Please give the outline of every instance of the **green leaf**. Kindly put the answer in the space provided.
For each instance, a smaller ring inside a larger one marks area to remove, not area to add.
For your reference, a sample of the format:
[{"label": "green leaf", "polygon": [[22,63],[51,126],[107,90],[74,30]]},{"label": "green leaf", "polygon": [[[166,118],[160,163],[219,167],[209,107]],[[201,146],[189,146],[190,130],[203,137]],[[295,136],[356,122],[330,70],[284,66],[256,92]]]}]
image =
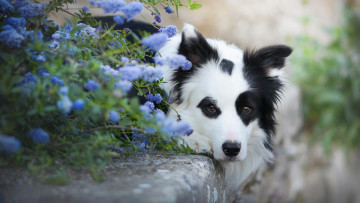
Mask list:
[{"label": "green leaf", "polygon": [[203,6],[195,1],[190,5],[190,9],[193,10],[195,10],[200,8]]}]

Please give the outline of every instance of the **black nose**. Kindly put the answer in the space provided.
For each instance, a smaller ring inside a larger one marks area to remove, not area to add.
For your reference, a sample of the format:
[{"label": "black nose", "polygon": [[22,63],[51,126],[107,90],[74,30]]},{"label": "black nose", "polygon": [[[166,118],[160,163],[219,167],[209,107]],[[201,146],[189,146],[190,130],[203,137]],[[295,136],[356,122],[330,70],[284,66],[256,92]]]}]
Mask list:
[{"label": "black nose", "polygon": [[241,144],[239,143],[235,143],[229,141],[225,142],[222,146],[223,152],[226,153],[224,154],[230,157],[233,157],[239,154],[241,148]]}]

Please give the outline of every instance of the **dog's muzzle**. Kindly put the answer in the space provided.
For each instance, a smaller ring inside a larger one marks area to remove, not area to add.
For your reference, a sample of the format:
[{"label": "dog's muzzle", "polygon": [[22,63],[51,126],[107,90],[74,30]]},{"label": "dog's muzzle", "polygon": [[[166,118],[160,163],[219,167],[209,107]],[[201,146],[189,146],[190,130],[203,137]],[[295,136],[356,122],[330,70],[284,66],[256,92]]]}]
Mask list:
[{"label": "dog's muzzle", "polygon": [[228,141],[227,141],[222,145],[222,149],[225,155],[229,157],[234,157],[238,155],[241,149],[241,144],[239,143]]}]

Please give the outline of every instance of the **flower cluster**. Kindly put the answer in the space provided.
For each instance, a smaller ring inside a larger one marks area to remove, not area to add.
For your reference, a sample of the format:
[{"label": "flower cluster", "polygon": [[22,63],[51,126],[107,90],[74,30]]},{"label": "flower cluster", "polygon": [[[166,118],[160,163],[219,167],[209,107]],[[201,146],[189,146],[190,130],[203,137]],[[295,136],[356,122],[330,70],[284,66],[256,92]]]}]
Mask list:
[{"label": "flower cluster", "polygon": [[127,5],[126,2],[122,0],[106,0],[98,1],[90,0],[89,3],[93,6],[98,6],[98,7],[103,9],[105,14],[109,13],[113,13],[114,14],[118,12],[123,12],[123,15],[118,15],[114,17],[114,21],[118,24],[122,24],[126,21],[130,21],[130,20],[141,12],[143,8],[143,4],[139,2],[131,2]]},{"label": "flower cluster", "polygon": [[170,38],[176,35],[178,31],[176,27],[177,26],[171,25],[167,26],[166,26],[159,29],[159,32],[166,33],[168,37],[169,38]]},{"label": "flower cluster", "polygon": [[28,31],[27,33],[25,26],[27,21],[23,18],[14,17],[10,17],[5,19],[3,30],[0,34],[0,42],[5,44],[9,46],[10,47],[20,47],[23,42],[27,37],[29,33]]},{"label": "flower cluster", "polygon": [[175,56],[167,57],[166,59],[168,63],[170,68],[175,69],[180,67],[184,70],[188,70],[192,68],[192,63],[186,59],[183,55],[173,55]]},{"label": "flower cluster", "polygon": [[142,44],[145,46],[149,47],[151,50],[156,51],[163,47],[166,43],[168,39],[168,35],[164,33],[156,33],[154,34],[149,36],[142,39]]},{"label": "flower cluster", "polygon": [[21,147],[21,143],[20,142],[17,138],[9,136],[3,135],[0,134],[0,152],[4,152],[8,154],[13,153],[19,151],[20,147]]}]

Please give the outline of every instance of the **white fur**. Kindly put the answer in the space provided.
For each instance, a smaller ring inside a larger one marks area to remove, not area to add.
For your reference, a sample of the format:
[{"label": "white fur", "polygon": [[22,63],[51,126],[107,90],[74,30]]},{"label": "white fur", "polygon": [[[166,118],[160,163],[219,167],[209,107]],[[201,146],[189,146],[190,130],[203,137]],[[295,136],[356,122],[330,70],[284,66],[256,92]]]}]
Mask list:
[{"label": "white fur", "polygon": [[[172,107],[181,115],[181,118],[189,123],[194,131],[191,135],[183,138],[183,143],[188,145],[197,152],[204,152],[213,154],[214,158],[220,162],[224,169],[227,188],[233,190],[239,187],[241,183],[265,161],[270,161],[273,157],[272,152],[265,148],[264,143],[266,136],[265,132],[260,128],[257,119],[246,126],[242,121],[237,113],[234,105],[237,98],[242,92],[249,90],[249,85],[243,75],[242,51],[234,45],[228,45],[223,41],[211,39],[207,39],[208,43],[218,51],[220,60],[224,58],[232,61],[235,65],[231,75],[225,73],[220,70],[219,65],[210,61],[197,71],[183,86],[182,93],[183,102],[181,104],[171,103]],[[221,115],[215,119],[210,119],[204,116],[200,109],[197,106],[204,97],[211,97],[217,100],[217,105],[221,110]],[[159,51],[158,56],[165,58],[169,56],[176,55],[181,39],[181,33],[168,40],[170,41]],[[222,150],[222,144],[229,140],[241,143],[241,149],[239,154],[231,160],[227,157]],[[175,84],[171,79],[173,71],[166,65],[158,67],[163,69],[165,82],[161,87],[171,96],[171,90]],[[186,37],[193,37],[197,35],[193,26],[186,24],[183,31]],[[168,117],[177,118],[176,112],[172,110],[168,113]]]}]

